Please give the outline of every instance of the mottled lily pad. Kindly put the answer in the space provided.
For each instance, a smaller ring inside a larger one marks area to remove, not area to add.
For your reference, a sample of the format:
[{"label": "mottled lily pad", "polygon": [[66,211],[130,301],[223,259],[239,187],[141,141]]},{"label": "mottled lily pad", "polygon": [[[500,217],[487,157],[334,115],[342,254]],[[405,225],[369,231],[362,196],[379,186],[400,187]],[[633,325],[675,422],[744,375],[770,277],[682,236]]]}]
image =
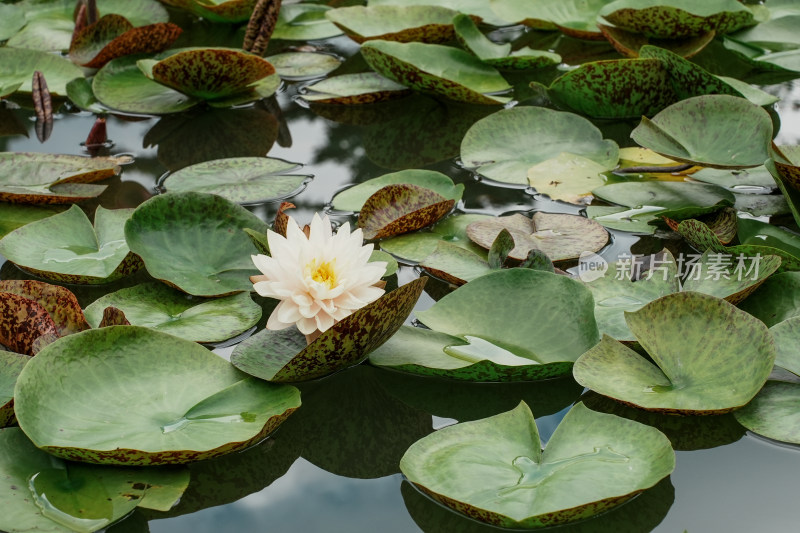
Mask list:
[{"label": "mottled lily pad", "polygon": [[575,215],[536,212],[531,219],[522,214],[490,218],[483,221],[474,222],[467,227],[467,234],[472,241],[488,250],[502,229],[508,230],[514,239],[515,247],[508,256],[521,261],[526,259],[531,250],[539,250],[546,254],[552,261],[560,261],[577,258],[583,253],[599,251],[608,241],[608,233],[600,224],[587,218]]},{"label": "mottled lily pad", "polygon": [[[0,77],[0,87],[17,85],[17,90],[26,93],[32,93],[32,78],[34,71],[41,71],[48,83],[48,88],[52,95],[67,96],[66,84],[73,79],[83,77],[82,71],[67,59],[50,53],[7,46],[0,48],[0,62],[4,67]],[[0,91],[5,95],[15,91]]]},{"label": "mottled lily pad", "polygon": [[308,52],[286,52],[270,56],[266,58],[281,78],[291,80],[301,80],[321,77],[337,69],[343,62],[336,57],[328,54]]},{"label": "mottled lily pad", "polygon": [[356,42],[361,43],[371,40],[380,39],[389,41],[410,42],[441,43],[454,39],[453,18],[458,12],[445,7],[425,5],[414,5],[394,6],[380,5],[367,7],[363,6],[344,7],[327,11],[324,15]]},{"label": "mottled lily pad", "polygon": [[0,294],[13,294],[35,302],[47,311],[56,328],[57,336],[64,336],[82,331],[89,328],[80,305],[75,295],[69,290],[63,287],[34,280],[2,280],[0,284]]},{"label": "mottled lily pad", "polygon": [[242,333],[256,324],[262,315],[261,307],[252,300],[249,293],[244,292],[226,297],[207,300],[190,297],[163,284],[151,282],[120,290],[101,297],[85,309],[86,319],[93,328],[100,328],[106,308],[112,307],[122,311],[128,322],[133,325],[146,327],[196,342],[218,342],[226,340]]},{"label": "mottled lily pad", "polygon": [[298,193],[310,176],[289,173],[300,168],[298,164],[278,159],[262,157],[240,157],[209,161],[189,166],[169,175],[161,185],[169,192],[186,192],[190,191],[215,194],[234,202],[245,204],[259,203],[288,197]]},{"label": "mottled lily pad", "polygon": [[446,218],[431,227],[424,230],[387,239],[381,241],[380,245],[383,250],[406,261],[415,262],[423,261],[435,251],[439,242],[445,241],[449,244],[461,247],[486,259],[487,255],[485,250],[471,241],[467,235],[466,228],[470,223],[493,218],[487,215],[471,214],[458,214]]},{"label": "mottled lily pad", "polygon": [[41,347],[58,338],[58,331],[54,322],[47,310],[34,300],[16,294],[0,292],[0,335],[0,344],[15,352],[26,355],[35,355]]},{"label": "mottled lily pad", "polygon": [[462,285],[494,270],[488,262],[483,251],[477,253],[462,246],[442,240],[436,242],[435,249],[427,256],[419,262],[419,266],[431,274],[454,285]]},{"label": "mottled lily pad", "polygon": [[4,512],[0,522],[0,528],[10,533],[20,533],[34,531],[45,533],[58,533],[68,531],[92,532],[103,529],[126,515],[138,507],[167,512],[180,498],[189,483],[189,472],[184,468],[131,468],[107,467],[60,460],[37,448],[19,428],[8,428],[0,431],[0,494],[4,504]]},{"label": "mottled lily pad", "polygon": [[650,38],[640,33],[632,32],[613,26],[598,24],[601,31],[606,38],[620,54],[630,58],[639,57],[639,52],[642,47],[648,45],[657,46],[668,50],[684,58],[692,57],[704,49],[716,36],[716,32],[710,31],[700,35],[681,39],[666,39]]},{"label": "mottled lily pad", "polygon": [[765,281],[748,299],[743,302],[740,307],[763,322],[770,328],[782,322],[800,315],[800,272],[783,272],[774,275]]},{"label": "mottled lily pad", "polygon": [[62,338],[49,345],[27,364],[18,379],[15,391],[15,409],[19,425],[38,447],[58,457],[102,464],[144,465],[182,463],[209,458],[242,449],[263,439],[300,405],[299,392],[295,387],[269,384],[250,378],[219,357],[198,344],[145,328],[133,326],[115,326],[90,330]]},{"label": "mottled lily pad", "polygon": [[537,426],[528,406],[523,402],[514,410],[477,421],[462,423],[439,430],[412,445],[401,460],[400,466],[405,476],[421,490],[447,506],[480,521],[501,527],[529,529],[562,524],[592,516],[621,504],[670,474],[675,466],[675,454],[667,438],[655,428],[613,415],[594,412],[578,402],[565,416],[543,450]]},{"label": "mottled lily pad", "polygon": [[253,289],[248,276],[258,274],[249,256],[257,251],[243,229],[247,227],[266,234],[267,226],[263,221],[242,207],[216,195],[194,192],[184,192],[156,196],[140,205],[134,212],[125,226],[125,237],[132,251],[142,257],[149,274],[185,292],[198,296],[216,296]]},{"label": "mottled lily pad", "polygon": [[464,189],[464,184],[455,185],[451,178],[439,172],[428,170],[411,169],[403,171],[391,173],[365,181],[336,194],[332,201],[334,209],[345,211],[360,211],[369,198],[385,186],[399,184],[411,184],[434,191],[446,199],[457,201],[461,199]]},{"label": "mottled lily pad", "polygon": [[0,242],[0,253],[23,269],[45,279],[67,283],[88,284],[107,283],[136,272],[142,266],[139,258],[130,251],[123,232],[126,221],[131,215],[132,209],[108,210],[98,206],[93,225],[79,207],[73,205],[68,211],[24,226],[6,235]]},{"label": "mottled lily pad", "polygon": [[490,179],[501,182],[528,185],[528,170],[533,166],[556,157],[560,152],[566,152],[586,158],[609,169],[617,164],[619,148],[614,141],[604,140],[601,132],[590,121],[571,113],[561,112],[539,107],[516,107],[500,111],[478,121],[468,130],[461,143],[461,158],[465,166]]},{"label": "mottled lily pad", "polygon": [[639,126],[631,133],[631,137],[639,144],[669,158],[698,165],[716,168],[743,168],[761,166],[769,156],[767,151],[771,142],[773,130],[771,118],[762,108],[742,98],[726,95],[705,95],[686,99],[670,106],[650,119],[643,117]]},{"label": "mottled lily pad", "polygon": [[446,198],[435,191],[420,186],[404,183],[406,184],[392,184],[384,186],[370,196],[365,202],[359,211],[358,226],[363,229],[365,239],[369,240],[390,237],[419,229],[434,223],[446,215],[454,206],[455,200]]},{"label": "mottled lily pad", "polygon": [[15,420],[13,405],[14,389],[16,381],[23,368],[30,358],[29,356],[6,351],[0,351],[0,429],[9,425]]},{"label": "mottled lily pad", "polygon": [[773,146],[772,162],[780,178],[786,183],[796,190],[800,190],[800,164],[796,163],[800,161],[800,146]]},{"label": "mottled lily pad", "polygon": [[333,104],[356,105],[373,103],[396,98],[407,95],[411,92],[407,87],[373,72],[363,73],[347,74],[331,77],[306,87],[307,92],[302,94],[302,98],[310,102],[325,104]]},{"label": "mottled lily pad", "polygon": [[[416,313],[418,318],[429,330],[405,326],[393,337],[369,356],[372,364],[413,373],[473,381],[509,381],[544,379],[569,373],[574,360],[598,341],[599,336],[594,317],[591,293],[577,281],[553,273],[523,269],[506,269],[492,272],[473,280],[444,297],[428,310]],[[545,298],[549,303],[546,307],[540,304]]]},{"label": "mottled lily pad", "polygon": [[444,96],[456,101],[479,104],[498,105],[508,102],[510,98],[492,95],[496,93],[507,92],[511,87],[497,71],[465,51],[442,45],[419,43],[400,43],[381,40],[374,40],[364,44],[361,49],[361,53],[369,65],[380,74],[401,84],[419,91]]},{"label": "mottled lily pad", "polygon": [[264,330],[238,344],[231,357],[231,363],[241,370],[262,379],[275,382],[296,382],[317,378],[359,363],[394,334],[408,316],[416,303],[426,282],[425,278],[420,278],[382,296],[338,322],[308,345],[304,336],[294,327],[278,331]]},{"label": "mottled lily pad", "polygon": [[713,414],[729,412],[748,403],[765,383],[772,369],[775,356],[775,347],[768,330],[761,322],[725,301],[712,296],[693,292],[683,292],[664,296],[625,316],[629,328],[655,364],[607,335],[597,346],[589,350],[576,361],[572,374],[579,383],[601,394],[644,409],[677,414]]}]

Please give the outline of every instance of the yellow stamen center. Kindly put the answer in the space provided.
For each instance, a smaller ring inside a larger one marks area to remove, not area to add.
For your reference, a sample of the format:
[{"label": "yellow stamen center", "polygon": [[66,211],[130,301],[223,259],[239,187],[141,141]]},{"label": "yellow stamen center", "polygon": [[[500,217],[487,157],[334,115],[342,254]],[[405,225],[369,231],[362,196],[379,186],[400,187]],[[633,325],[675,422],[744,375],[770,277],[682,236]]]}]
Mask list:
[{"label": "yellow stamen center", "polygon": [[312,260],[306,267],[307,272],[309,272],[312,280],[319,283],[323,283],[327,285],[330,290],[336,285],[336,277],[334,269],[335,260],[328,262],[323,262],[317,267],[316,260]]}]

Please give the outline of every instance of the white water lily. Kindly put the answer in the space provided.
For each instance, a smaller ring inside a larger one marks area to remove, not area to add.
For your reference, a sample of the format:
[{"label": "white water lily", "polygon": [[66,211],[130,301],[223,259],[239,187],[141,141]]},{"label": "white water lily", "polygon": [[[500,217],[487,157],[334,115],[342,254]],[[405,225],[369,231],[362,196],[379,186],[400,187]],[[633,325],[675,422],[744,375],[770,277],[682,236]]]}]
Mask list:
[{"label": "white water lily", "polygon": [[270,230],[267,234],[271,255],[252,255],[253,262],[263,275],[251,277],[255,290],[259,295],[281,300],[268,319],[267,329],[277,330],[296,325],[302,334],[311,335],[317,331],[323,332],[358,309],[376,300],[384,293],[384,289],[374,286],[386,271],[387,262],[368,262],[374,247],[363,244],[362,229],[357,229],[351,233],[349,223],[342,225],[334,236],[328,216],[321,218],[316,213],[311,223],[308,238],[291,216],[288,221],[286,238]]}]

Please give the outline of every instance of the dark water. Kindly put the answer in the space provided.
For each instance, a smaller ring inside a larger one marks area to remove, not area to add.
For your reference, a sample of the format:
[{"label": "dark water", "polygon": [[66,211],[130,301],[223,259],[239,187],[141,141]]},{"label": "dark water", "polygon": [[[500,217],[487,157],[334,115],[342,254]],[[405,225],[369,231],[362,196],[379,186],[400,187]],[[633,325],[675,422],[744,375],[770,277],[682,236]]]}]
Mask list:
[{"label": "dark water", "polygon": [[[228,531],[389,533],[426,532],[483,532],[498,531],[462,518],[418,494],[400,476],[397,462],[411,443],[446,424],[485,417],[514,407],[522,399],[530,404],[545,440],[583,390],[570,379],[528,384],[466,384],[415,378],[363,365],[302,387],[304,406],[267,441],[245,452],[192,466],[192,484],[180,504],[169,513],[137,511],[113,531],[195,533]],[[400,168],[432,168],[468,185],[460,210],[496,214],[512,210],[578,211],[573,207],[534,197],[523,190],[495,187],[479,182],[455,163],[459,142],[468,125],[492,110],[467,108],[420,96],[370,113],[348,112],[329,121],[293,101],[297,86],[288,86],[273,101],[239,109],[131,121],[108,117],[108,135],[114,142],[110,154],[130,153],[135,159],[101,198],[106,208],[133,207],[154,193],[156,182],[166,172],[197,162],[231,155],[267,155],[305,164],[304,171],[316,177],[293,201],[300,208],[293,214],[302,222],[324,208],[338,189]],[[668,433],[678,451],[676,471],[666,480],[620,508],[582,524],[556,529],[560,532],[797,532],[797,495],[800,491],[800,449],[779,446],[749,435],[730,416],[699,420],[668,418],[647,420]],[[27,135],[0,136],[0,150],[84,154],[79,143],[90,131],[95,117],[63,108],[48,142],[40,143],[34,134],[32,112],[17,108],[1,110],[0,121],[15,122]],[[800,127],[796,108],[800,93],[789,84],[769,88],[785,99],[777,106],[783,123],[778,143],[798,144]],[[632,246],[640,254],[659,250],[662,243],[656,238],[641,239],[618,233],[603,254],[609,261]],[[276,214],[277,202],[251,208],[268,221]],[[401,285],[419,275],[409,266],[398,273]],[[622,145],[630,145],[616,125],[614,138]],[[429,307],[434,299],[425,294],[417,307]],[[597,397],[586,396],[587,403],[603,408]],[[19,276],[8,264],[1,275]],[[217,350],[224,357],[230,348]]]}]

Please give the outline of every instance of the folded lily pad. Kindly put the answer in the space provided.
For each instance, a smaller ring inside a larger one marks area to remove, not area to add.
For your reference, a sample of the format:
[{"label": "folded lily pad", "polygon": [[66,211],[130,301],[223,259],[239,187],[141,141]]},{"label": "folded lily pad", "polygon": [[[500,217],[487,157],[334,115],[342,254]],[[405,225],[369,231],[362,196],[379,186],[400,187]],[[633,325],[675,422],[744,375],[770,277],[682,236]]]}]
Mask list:
[{"label": "folded lily pad", "polygon": [[391,173],[357,184],[338,193],[333,197],[332,204],[335,210],[359,212],[368,199],[382,188],[388,185],[403,184],[411,184],[434,191],[446,199],[457,201],[461,199],[464,189],[464,184],[454,184],[451,178],[437,171],[412,169]]},{"label": "folded lily pad", "polygon": [[294,196],[311,176],[288,173],[299,169],[301,165],[274,158],[258,157],[239,157],[214,160],[185,167],[169,175],[161,185],[169,192],[186,192],[190,191],[215,194],[234,202],[245,204],[259,203]]},{"label": "folded lily pad", "polygon": [[[490,179],[498,182],[528,185],[528,171],[533,166],[556,157],[560,152],[566,152],[586,158],[610,170],[617,164],[619,148],[614,141],[604,140],[601,132],[589,121],[574,114],[538,107],[516,107],[511,109],[502,110],[478,121],[466,132],[461,144],[461,160],[465,166]],[[540,142],[545,137],[548,143]]]},{"label": "folded lily pad", "polygon": [[667,438],[654,428],[616,416],[595,412],[578,403],[565,416],[543,450],[534,418],[526,404],[522,403],[511,411],[480,420],[447,427],[425,437],[410,447],[399,464],[405,476],[420,489],[448,507],[483,522],[502,527],[527,529],[565,523],[589,517],[621,504],[670,474],[675,466],[675,454]]},{"label": "folded lily pad", "polygon": [[153,282],[138,285],[111,293],[98,299],[85,309],[86,319],[92,327],[99,328],[104,317],[104,312],[109,306],[122,311],[128,322],[133,325],[146,327],[196,342],[220,342],[240,334],[256,325],[262,314],[261,307],[252,300],[249,293],[244,292],[226,297],[205,300],[189,297],[184,293],[172,289],[161,283]]},{"label": "folded lily pad", "polygon": [[405,327],[369,357],[372,364],[413,373],[473,381],[505,381],[542,379],[567,374],[576,358],[597,342],[599,336],[593,313],[594,306],[590,292],[577,281],[553,273],[523,269],[503,269],[477,278],[444,297],[426,311],[417,312],[417,319],[432,330]]},{"label": "folded lily pad", "polygon": [[365,239],[369,240],[390,237],[419,229],[434,223],[446,215],[454,206],[455,200],[446,198],[437,192],[427,188],[411,184],[403,183],[385,185],[368,198],[360,209],[358,221],[358,226],[363,229]]},{"label": "folded lily pad", "polygon": [[683,284],[683,290],[700,292],[722,298],[736,305],[743,301],[751,294],[774,273],[778,270],[781,264],[781,257],[774,255],[766,255],[749,258],[745,256],[736,256],[732,254],[723,254],[706,251],[700,258],[688,271],[687,277]]},{"label": "folded lily pad", "polygon": [[686,99],[670,106],[650,119],[643,117],[641,123],[631,132],[631,137],[640,145],[675,160],[715,168],[743,168],[761,166],[769,156],[767,151],[771,142],[773,130],[771,118],[762,108],[742,98],[726,95],[705,95]]},{"label": "folded lily pad", "polygon": [[664,296],[625,316],[628,327],[656,364],[650,362],[629,348],[608,336],[578,359],[573,370],[574,377],[581,384],[601,394],[644,409],[677,414],[713,414],[729,412],[748,403],[765,383],[772,369],[775,356],[775,347],[768,330],[760,321],[723,300],[702,293],[682,292]]},{"label": "folded lily pad", "polygon": [[409,94],[410,90],[406,87],[374,72],[347,74],[331,77],[306,87],[307,93],[302,93],[302,97],[305,101],[327,104],[359,105],[373,103],[400,97]]},{"label": "folded lily pad", "polygon": [[272,382],[296,382],[317,378],[359,363],[394,334],[409,315],[422,292],[426,279],[420,278],[388,293],[336,323],[308,345],[304,336],[294,327],[276,331],[266,329],[238,344],[231,357],[231,363],[244,372]]},{"label": "folded lily pad", "polygon": [[0,253],[23,269],[45,279],[67,283],[86,284],[107,283],[134,273],[142,266],[139,258],[130,251],[123,232],[124,225],[132,213],[132,209],[107,210],[101,207],[96,208],[94,225],[79,207],[73,205],[68,211],[24,226],[6,235],[0,242]]},{"label": "folded lily pad", "polygon": [[642,47],[650,45],[666,49],[684,58],[690,58],[704,49],[716,36],[716,32],[711,31],[695,36],[678,39],[667,39],[651,38],[639,33],[629,31],[613,26],[598,23],[598,26],[605,37],[619,53],[626,57],[633,58],[639,57],[639,52]]},{"label": "folded lily pad", "polygon": [[454,39],[453,18],[458,12],[445,7],[426,5],[407,5],[399,6],[379,5],[377,6],[361,6],[343,7],[326,11],[325,16],[357,43],[363,43],[370,40],[379,39],[390,41],[409,42],[443,43]]},{"label": "folded lily pad", "polygon": [[494,270],[489,264],[484,253],[477,253],[467,248],[441,240],[436,242],[436,248],[418,264],[430,274],[455,285],[462,285]]},{"label": "folded lily pad", "polygon": [[506,92],[512,88],[497,71],[465,51],[442,45],[419,43],[400,43],[381,40],[366,42],[361,48],[362,56],[372,68],[380,74],[401,84],[422,92],[444,96],[456,101],[479,104],[499,105],[509,102],[509,97],[496,96],[492,94]]},{"label": "folded lily pad", "polygon": [[89,328],[80,305],[75,295],[69,290],[63,287],[34,280],[1,280],[0,285],[0,294],[13,294],[35,302],[47,311],[56,328],[57,336],[64,336],[82,331]]},{"label": "folded lily pad", "polygon": [[510,258],[522,261],[526,259],[531,250],[541,250],[551,261],[560,261],[577,258],[584,252],[597,252],[608,242],[609,236],[607,231],[598,223],[585,217],[574,215],[537,212],[531,218],[519,213],[513,215],[496,217],[471,223],[467,228],[467,234],[472,241],[488,250],[502,229],[507,229],[514,239],[515,247],[509,254]]},{"label": "folded lily pad", "polygon": [[342,64],[341,60],[332,55],[322,53],[304,52],[287,52],[269,56],[267,59],[273,66],[281,78],[291,80],[301,80],[321,77],[335,70]]},{"label": "folded lily pad", "polygon": [[23,368],[30,358],[29,356],[6,351],[0,351],[0,429],[9,425],[15,420],[13,405],[14,395],[14,389],[16,381]]},{"label": "folded lily pad", "polygon": [[602,34],[597,26],[597,14],[604,5],[608,3],[608,0],[540,0],[536,2],[518,2],[514,0],[492,0],[492,7],[496,14],[509,21],[519,22],[538,30],[552,30],[557,29],[574,38],[582,39],[603,40]]},{"label": "folded lily pad", "polygon": [[306,4],[287,4],[281,6],[275,29],[272,35],[272,39],[301,40],[308,40],[325,39],[339,35],[343,32],[326,18],[325,13],[332,8],[326,5]]},{"label": "folded lily pad", "polygon": [[258,270],[254,268],[250,257],[256,250],[244,230],[246,227],[266,234],[267,225],[246,209],[219,196],[195,192],[183,192],[156,196],[140,205],[131,216],[125,226],[125,237],[132,251],[142,258],[150,275],[190,294],[198,296],[218,296],[253,289],[248,276],[258,274]]},{"label": "folded lily pad", "polygon": [[91,532],[103,529],[139,507],[162,511],[166,511],[178,501],[189,483],[189,472],[184,468],[132,468],[106,467],[60,460],[36,448],[19,428],[6,428],[0,432],[0,496],[4,503],[4,512],[0,522],[0,528],[11,533],[20,533],[30,531],[53,532],[74,531]]},{"label": "folded lily pad", "polygon": [[131,326],[114,326],[106,328],[89,330],[60,339],[39,352],[23,370],[17,381],[15,392],[15,409],[19,425],[38,447],[56,456],[93,463],[135,465],[182,463],[209,458],[242,449],[263,439],[300,405],[299,391],[290,386],[268,384],[248,377],[200,345],[146,328]]},{"label": "folded lily pad", "polygon": [[435,251],[439,242],[444,241],[451,245],[461,247],[477,255],[485,260],[487,256],[485,250],[471,241],[468,236],[466,228],[470,223],[493,218],[487,215],[471,214],[456,214],[440,221],[431,227],[421,231],[397,236],[380,241],[380,245],[383,250],[406,261],[415,262],[423,261]]},{"label": "folded lily pad", "polygon": [[[62,57],[45,52],[27,49],[5,46],[0,49],[0,62],[5,66],[0,76],[0,87],[19,84],[17,90],[26,93],[32,93],[32,78],[34,71],[41,71],[48,83],[48,88],[52,95],[67,96],[66,84],[73,79],[83,77],[82,71],[67,59]],[[7,94],[14,91],[2,91],[2,93]]]}]

